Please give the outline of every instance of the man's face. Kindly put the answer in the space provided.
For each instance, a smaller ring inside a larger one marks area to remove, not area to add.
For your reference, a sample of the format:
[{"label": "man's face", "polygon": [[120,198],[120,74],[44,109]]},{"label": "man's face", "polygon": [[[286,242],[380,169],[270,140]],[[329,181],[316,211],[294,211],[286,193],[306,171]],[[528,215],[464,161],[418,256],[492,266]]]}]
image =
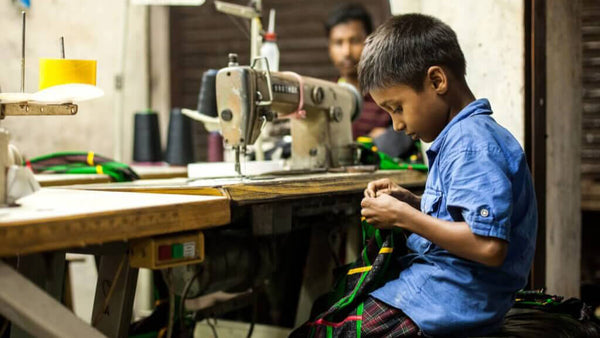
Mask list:
[{"label": "man's face", "polygon": [[389,113],[392,119],[394,130],[399,131],[404,130],[406,134],[410,136],[414,139],[420,139],[426,142],[432,142],[440,133],[448,122],[449,116],[449,108],[443,100],[437,94],[434,88],[426,84],[422,91],[418,92],[408,85],[400,84],[385,88],[372,90],[370,94],[377,104]]},{"label": "man's face", "polygon": [[351,20],[346,22],[338,24],[331,29],[329,36],[329,54],[332,61],[342,77],[357,78],[357,66],[364,46],[364,42],[367,34],[361,21],[357,20]]}]

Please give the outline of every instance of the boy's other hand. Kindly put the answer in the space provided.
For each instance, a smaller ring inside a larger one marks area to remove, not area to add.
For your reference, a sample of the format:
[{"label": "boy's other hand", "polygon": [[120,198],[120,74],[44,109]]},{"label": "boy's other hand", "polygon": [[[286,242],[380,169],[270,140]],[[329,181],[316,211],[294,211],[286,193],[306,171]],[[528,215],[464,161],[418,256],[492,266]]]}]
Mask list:
[{"label": "boy's other hand", "polygon": [[368,183],[367,187],[364,191],[364,196],[372,198],[378,197],[382,195],[390,195],[399,200],[407,203],[411,206],[416,209],[420,209],[420,203],[421,199],[417,196],[408,190],[400,186],[393,182],[388,178],[376,180]]},{"label": "boy's other hand", "polygon": [[406,203],[395,198],[388,194],[382,194],[376,198],[370,197],[365,197],[361,202],[361,215],[364,216],[367,222],[377,228],[389,229],[397,226],[402,227],[404,216],[406,212],[415,211],[411,206]]},{"label": "boy's other hand", "polygon": [[365,197],[370,197],[374,198],[382,194],[392,195],[393,191],[394,191],[400,188],[397,184],[393,182],[388,178],[383,178],[385,179],[381,179],[369,182],[364,192]]}]

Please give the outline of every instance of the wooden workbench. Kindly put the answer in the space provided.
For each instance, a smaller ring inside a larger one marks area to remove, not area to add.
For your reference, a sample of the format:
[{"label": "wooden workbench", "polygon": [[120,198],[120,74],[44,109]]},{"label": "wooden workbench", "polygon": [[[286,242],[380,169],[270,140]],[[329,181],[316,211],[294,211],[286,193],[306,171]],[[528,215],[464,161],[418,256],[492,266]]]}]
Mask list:
[{"label": "wooden workbench", "polygon": [[[0,256],[5,257],[5,261],[0,260],[0,312],[15,325],[11,329],[12,336],[100,337],[105,335],[122,337],[127,335],[138,269],[131,268],[127,262],[127,240],[205,228],[228,224],[230,220],[229,200],[222,196],[163,195],[154,194],[71,190],[51,188],[43,188],[37,192],[18,200],[18,205],[0,209]],[[84,247],[95,244],[112,245],[113,249],[103,249],[96,253],[100,258],[99,273],[93,316],[93,329],[60,304],[64,287],[65,253],[71,249]]]},{"label": "wooden workbench", "polygon": [[[150,179],[124,183],[92,184],[69,186],[69,190],[62,188],[43,188],[37,193],[19,200],[20,206],[11,208],[0,214],[0,256],[34,254],[25,257],[42,257],[41,262],[48,261],[48,257],[64,257],[64,251],[95,244],[122,243],[131,239],[229,224],[233,211],[251,209],[250,224],[259,224],[257,231],[271,231],[280,223],[286,231],[299,203],[305,209],[315,208],[308,201],[339,200],[353,196],[345,206],[360,207],[357,201],[368,182],[380,178],[388,177],[403,186],[417,190],[425,185],[425,173],[410,171],[378,171],[369,173],[321,173],[245,179],[231,178],[223,179],[192,180],[184,178]],[[30,327],[29,333],[45,335],[58,335],[99,336],[96,330],[86,326],[51,297],[37,289],[19,272],[0,262],[0,290],[0,308],[3,314],[22,327]],[[137,278],[137,270],[122,263],[126,258],[126,245],[121,251],[109,250],[101,259],[98,282],[107,285],[115,284],[117,291],[110,301],[105,289],[97,288],[94,315],[101,314],[95,327],[104,334],[111,336],[125,336],[128,328],[132,301],[131,291]],[[23,301],[28,293],[35,293],[26,306]],[[52,317],[44,316],[49,311],[61,315]],[[44,252],[55,253],[50,256]]]},{"label": "wooden workbench", "polygon": [[41,190],[18,201],[18,206],[0,209],[0,256],[10,256],[112,242],[156,235],[227,224],[230,220],[229,203],[225,197],[213,196],[167,195],[125,193],[42,188]]},{"label": "wooden workbench", "polygon": [[236,178],[196,180],[180,178],[155,180],[141,180],[133,182],[105,184],[76,185],[69,188],[91,190],[174,194],[227,196],[231,201],[233,205],[244,205],[267,202],[343,194],[361,193],[370,181],[386,177],[407,188],[423,188],[426,180],[426,174],[417,171],[380,170],[375,172],[347,173],[322,173],[298,175],[268,176],[251,179],[242,179]]}]

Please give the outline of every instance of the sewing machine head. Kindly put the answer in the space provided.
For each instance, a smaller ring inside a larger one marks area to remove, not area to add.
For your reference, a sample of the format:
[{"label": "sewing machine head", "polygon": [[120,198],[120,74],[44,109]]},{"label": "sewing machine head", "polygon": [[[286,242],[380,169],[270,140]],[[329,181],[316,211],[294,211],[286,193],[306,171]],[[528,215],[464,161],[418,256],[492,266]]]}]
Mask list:
[{"label": "sewing machine head", "polygon": [[311,169],[335,167],[353,164],[355,160],[355,149],[352,138],[351,127],[351,119],[361,111],[362,99],[357,90],[350,85],[342,85],[331,82],[303,76],[289,72],[271,72],[250,66],[239,66],[231,57],[229,67],[221,69],[217,74],[216,83],[217,106],[222,133],[225,144],[234,148],[244,150],[246,145],[254,144],[260,134],[263,124],[274,119],[291,118],[292,154],[291,169]]}]

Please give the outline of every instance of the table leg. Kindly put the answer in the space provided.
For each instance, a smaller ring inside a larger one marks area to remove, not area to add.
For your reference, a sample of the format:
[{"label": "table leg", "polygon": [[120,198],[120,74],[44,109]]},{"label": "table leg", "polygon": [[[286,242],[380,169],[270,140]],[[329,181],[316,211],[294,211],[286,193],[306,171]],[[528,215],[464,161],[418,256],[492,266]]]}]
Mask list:
[{"label": "table leg", "polygon": [[100,264],[98,274],[98,279],[92,317],[92,325],[109,337],[127,337],[130,323],[138,273],[138,268],[130,268],[127,253],[120,254],[113,254],[103,255],[100,259]]}]

